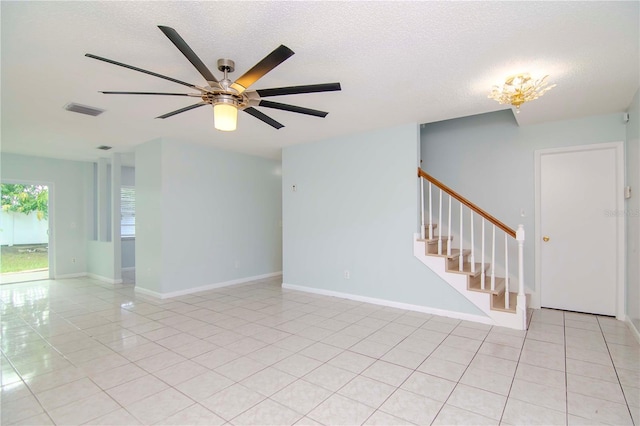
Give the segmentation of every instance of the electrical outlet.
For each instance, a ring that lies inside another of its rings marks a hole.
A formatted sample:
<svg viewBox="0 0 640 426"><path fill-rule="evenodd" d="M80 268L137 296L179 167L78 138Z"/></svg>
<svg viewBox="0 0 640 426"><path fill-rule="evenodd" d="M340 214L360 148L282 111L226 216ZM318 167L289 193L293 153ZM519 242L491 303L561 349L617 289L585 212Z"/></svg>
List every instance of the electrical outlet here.
<svg viewBox="0 0 640 426"><path fill-rule="evenodd" d="M71 259L72 263L76 263L76 258L75 257Z"/></svg>
<svg viewBox="0 0 640 426"><path fill-rule="evenodd" d="M350 272L349 270L345 270L344 273L344 279L350 279Z"/></svg>

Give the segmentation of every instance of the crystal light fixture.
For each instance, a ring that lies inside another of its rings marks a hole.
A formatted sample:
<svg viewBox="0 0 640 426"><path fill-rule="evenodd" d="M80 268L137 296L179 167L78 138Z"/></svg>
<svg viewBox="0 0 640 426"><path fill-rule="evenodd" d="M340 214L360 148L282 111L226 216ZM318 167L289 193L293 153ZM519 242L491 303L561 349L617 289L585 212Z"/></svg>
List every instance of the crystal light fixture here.
<svg viewBox="0 0 640 426"><path fill-rule="evenodd" d="M488 97L497 101L501 104L510 104L516 107L516 113L520 112L520 107L523 103L537 99L549 90L555 86L555 84L548 86L547 75L538 80L533 80L529 73L522 73L507 77L503 86L493 86L492 91Z"/></svg>

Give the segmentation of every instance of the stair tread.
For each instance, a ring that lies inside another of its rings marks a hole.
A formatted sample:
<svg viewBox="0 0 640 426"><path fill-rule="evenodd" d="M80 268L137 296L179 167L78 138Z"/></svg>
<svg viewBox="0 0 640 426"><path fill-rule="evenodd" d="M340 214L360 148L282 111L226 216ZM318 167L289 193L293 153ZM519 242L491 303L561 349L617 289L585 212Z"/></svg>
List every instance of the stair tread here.
<svg viewBox="0 0 640 426"><path fill-rule="evenodd" d="M428 255L432 256L436 256L448 258L449 260L456 259L459 257L460 251L459 249L451 249L451 255L447 255L446 249L443 249L443 253L442 254L432 253L428 253ZM472 251L466 249L464 250L463 251L463 255L466 256Z"/></svg>
<svg viewBox="0 0 640 426"><path fill-rule="evenodd" d="M517 292L509 292L510 300L509 307L505 308L505 292L501 293L503 294L497 295L491 295L491 309L493 310L507 312L512 313L516 313L517 309Z"/></svg>
<svg viewBox="0 0 640 426"><path fill-rule="evenodd" d="M481 273L482 263L475 263L475 272L471 272L471 264L468 262L464 262L463 265L462 271L460 271L458 265L456 265L452 268L447 267L447 272L454 273L463 274L472 276L476 276ZM488 264L485 264L485 271L488 267Z"/></svg>
<svg viewBox="0 0 640 426"><path fill-rule="evenodd" d="M445 241L448 240L452 240L453 238L453 236L444 236L445 235L438 237L439 236L435 236L432 238L431 239L427 238L424 240L429 244L437 244L439 240Z"/></svg>
<svg viewBox="0 0 640 426"><path fill-rule="evenodd" d="M446 236L444 235L439 237L434 235L434 237L429 239L428 235L424 237L426 238L417 238L417 241L426 242L430 244L436 244L440 240L444 241L453 239L453 236Z"/></svg>
<svg viewBox="0 0 640 426"><path fill-rule="evenodd" d="M481 276L479 275L476 277L470 277L468 285L468 290L475 291L498 295L504 292L506 286L506 282L505 278L501 277L495 277L495 285L494 290L491 290L491 276L485 276L485 287L486 288L482 289L481 284Z"/></svg>

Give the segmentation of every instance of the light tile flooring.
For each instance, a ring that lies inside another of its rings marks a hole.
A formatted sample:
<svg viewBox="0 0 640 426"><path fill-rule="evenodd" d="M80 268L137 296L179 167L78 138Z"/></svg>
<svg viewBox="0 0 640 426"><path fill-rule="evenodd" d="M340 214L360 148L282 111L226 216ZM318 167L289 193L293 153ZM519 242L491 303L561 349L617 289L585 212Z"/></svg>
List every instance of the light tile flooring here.
<svg viewBox="0 0 640 426"><path fill-rule="evenodd" d="M132 285L106 286L90 279L72 279L0 286L0 309L2 325L2 424L189 425L342 424L392 425L509 424L631 424L640 422L640 348L624 324L611 318L548 310L534 311L528 332L523 332L306 293L282 290L277 278L161 301L135 295Z"/></svg>

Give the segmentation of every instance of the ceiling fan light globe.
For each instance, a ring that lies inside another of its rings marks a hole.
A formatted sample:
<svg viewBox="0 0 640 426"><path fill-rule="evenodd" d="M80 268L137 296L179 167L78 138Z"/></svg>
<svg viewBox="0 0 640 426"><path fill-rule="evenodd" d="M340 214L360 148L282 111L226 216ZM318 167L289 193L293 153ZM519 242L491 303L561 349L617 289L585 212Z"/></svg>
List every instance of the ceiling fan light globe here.
<svg viewBox="0 0 640 426"><path fill-rule="evenodd" d="M213 106L214 112L214 126L217 130L224 131L235 131L237 126L237 109L233 104L220 103Z"/></svg>

